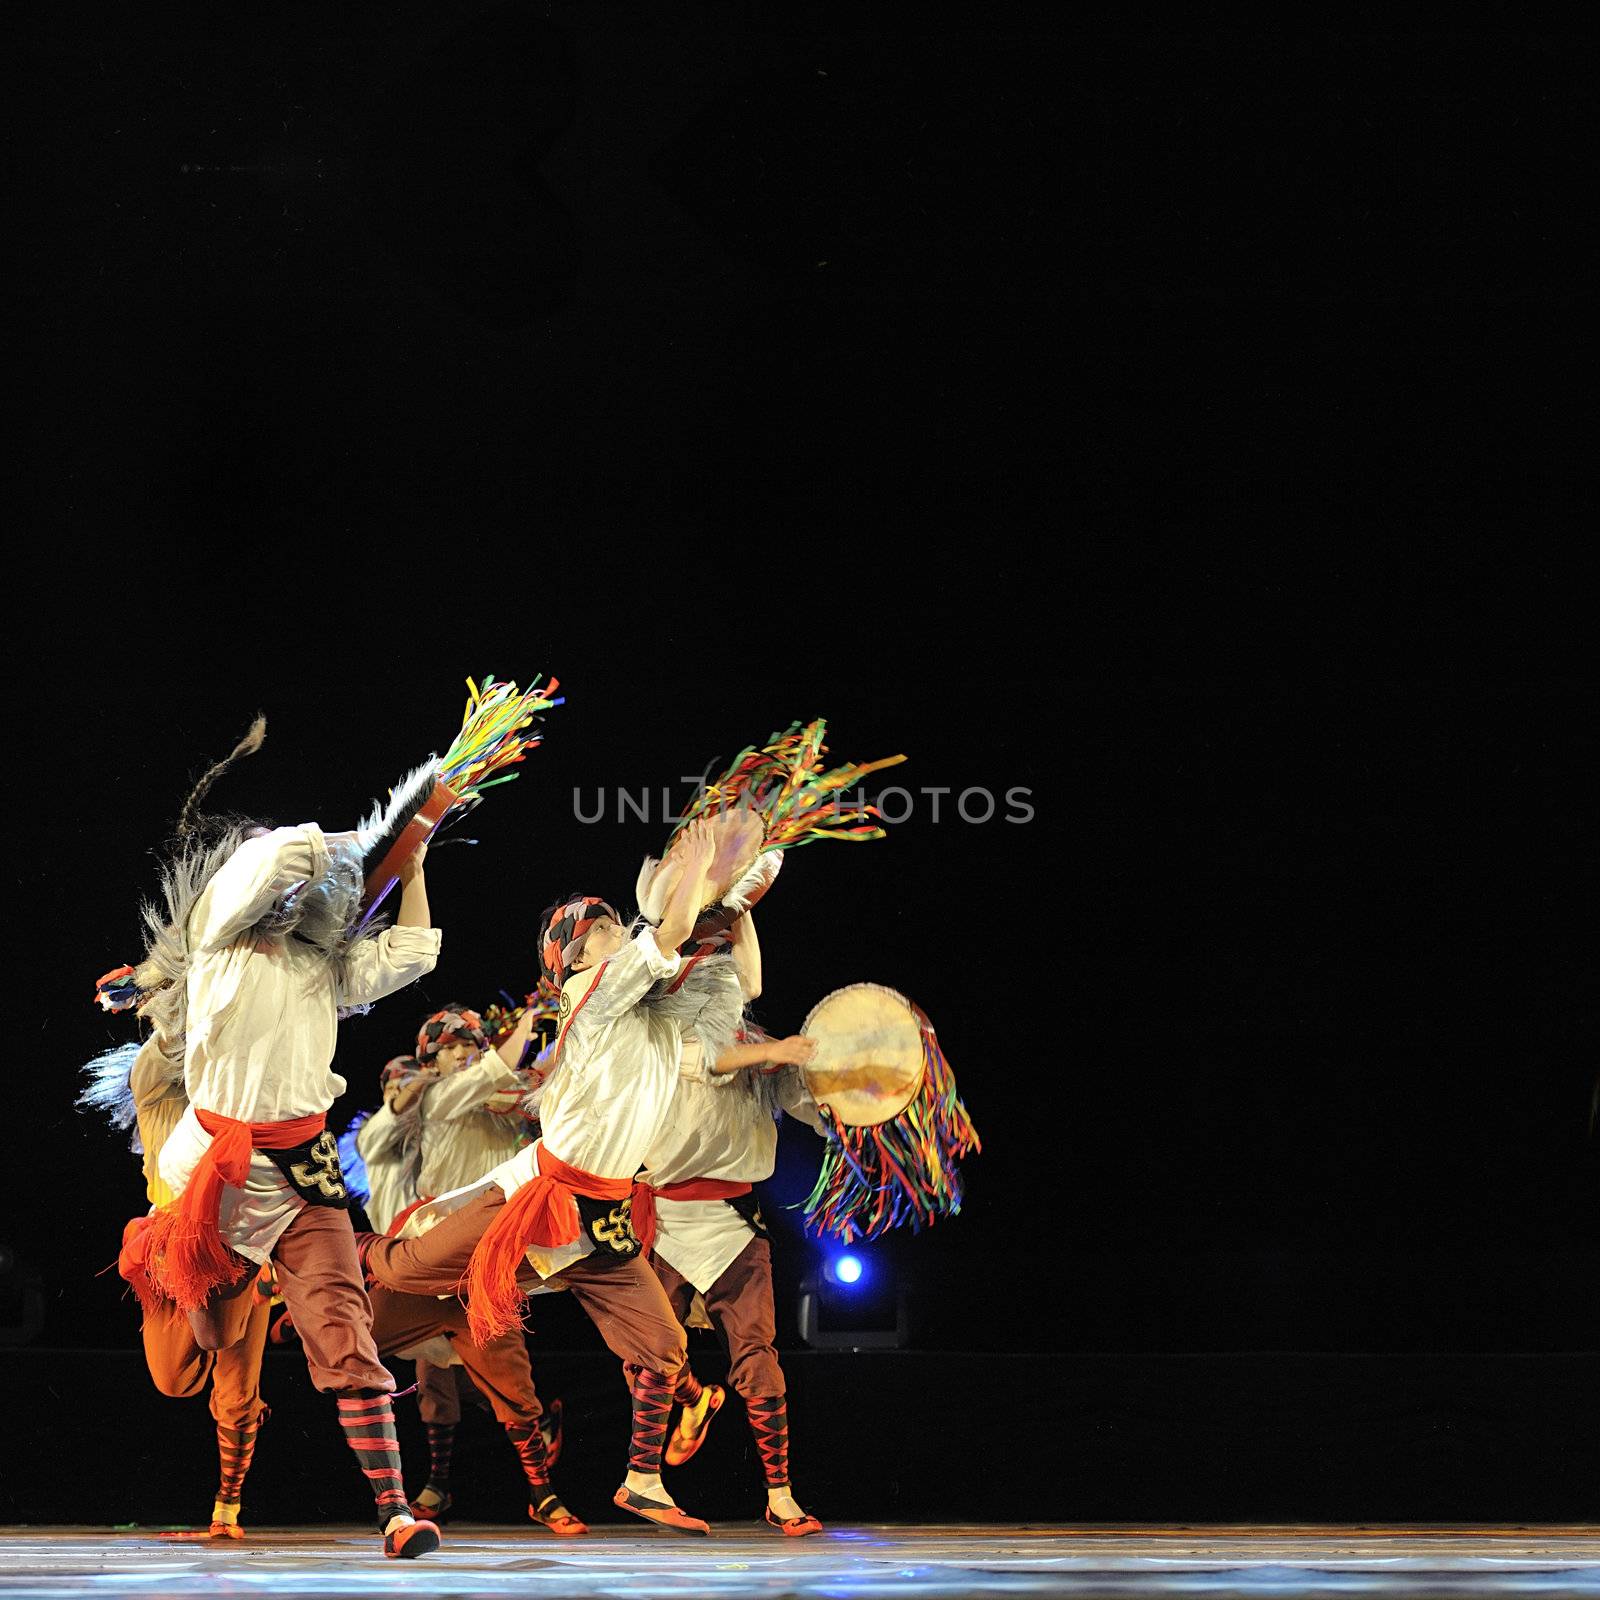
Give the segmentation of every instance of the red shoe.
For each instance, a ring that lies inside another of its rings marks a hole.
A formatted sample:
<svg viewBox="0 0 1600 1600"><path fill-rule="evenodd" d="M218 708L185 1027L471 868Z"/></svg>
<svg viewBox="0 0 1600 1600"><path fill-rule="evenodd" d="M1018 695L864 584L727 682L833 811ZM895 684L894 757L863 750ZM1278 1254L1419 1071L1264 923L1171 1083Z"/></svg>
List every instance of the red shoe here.
<svg viewBox="0 0 1600 1600"><path fill-rule="evenodd" d="M647 1520L681 1533L707 1536L711 1530L706 1522L688 1515L675 1506L650 1500L633 1492L624 1485L614 1494L614 1504Z"/></svg>
<svg viewBox="0 0 1600 1600"><path fill-rule="evenodd" d="M222 1540L243 1540L244 1531L241 1525L215 1521L206 1529L186 1529L161 1532L156 1537L168 1542L206 1542Z"/></svg>
<svg viewBox="0 0 1600 1600"><path fill-rule="evenodd" d="M384 1536L384 1555L396 1559L413 1559L438 1549L442 1541L438 1527L429 1520L417 1520L403 1525Z"/></svg>
<svg viewBox="0 0 1600 1600"><path fill-rule="evenodd" d="M439 1502L431 1504L419 1499L409 1505L410 1514L419 1521L430 1521L437 1525L445 1521L453 1502L453 1496L447 1492ZM425 1486L424 1493L429 1486Z"/></svg>
<svg viewBox="0 0 1600 1600"><path fill-rule="evenodd" d="M553 1470L559 1459L564 1441L563 1404L559 1398L551 1401L545 1409L539 1426L545 1438L546 1452L546 1467Z"/></svg>
<svg viewBox="0 0 1600 1600"><path fill-rule="evenodd" d="M291 1314L286 1307L279 1316L271 1323L268 1336L271 1343L275 1345L284 1345L291 1339L298 1340L299 1335Z"/></svg>
<svg viewBox="0 0 1600 1600"><path fill-rule="evenodd" d="M705 1386L708 1403L697 1428L691 1431L684 1431L683 1424L688 1410L680 1411L678 1423L666 1441L663 1458L666 1465L679 1466L691 1459L699 1450L707 1435L711 1421L725 1403L726 1393L721 1385L709 1384Z"/></svg>
<svg viewBox="0 0 1600 1600"><path fill-rule="evenodd" d="M527 1508L530 1519L545 1526L553 1533L562 1537L577 1537L588 1533L588 1527L565 1507L557 1494L546 1486L546 1491L542 1498Z"/></svg>
<svg viewBox="0 0 1600 1600"><path fill-rule="evenodd" d="M787 1519L778 1519L769 1506L764 1511L765 1521L770 1525L779 1529L787 1537L804 1537L823 1532L823 1526L817 1518L808 1514L803 1514L799 1517Z"/></svg>

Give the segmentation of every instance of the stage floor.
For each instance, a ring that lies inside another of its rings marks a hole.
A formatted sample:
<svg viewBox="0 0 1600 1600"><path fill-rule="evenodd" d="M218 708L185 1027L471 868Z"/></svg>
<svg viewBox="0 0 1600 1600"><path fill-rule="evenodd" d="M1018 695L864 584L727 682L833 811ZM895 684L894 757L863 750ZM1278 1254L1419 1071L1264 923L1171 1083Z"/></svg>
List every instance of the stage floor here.
<svg viewBox="0 0 1600 1600"><path fill-rule="evenodd" d="M1422 1527L862 1526L833 1528L824 1536L796 1542L744 1526L718 1525L710 1539L692 1539L645 1528L600 1527L586 1539L562 1542L539 1532L467 1524L448 1527L443 1550L413 1563L384 1561L375 1535L351 1528L256 1530L247 1541L218 1546L169 1545L146 1533L74 1528L0 1529L0 1600L90 1595L147 1597L252 1594L639 1597L680 1594L719 1597L899 1597L1177 1594L1454 1596L1600 1594L1600 1527Z"/></svg>

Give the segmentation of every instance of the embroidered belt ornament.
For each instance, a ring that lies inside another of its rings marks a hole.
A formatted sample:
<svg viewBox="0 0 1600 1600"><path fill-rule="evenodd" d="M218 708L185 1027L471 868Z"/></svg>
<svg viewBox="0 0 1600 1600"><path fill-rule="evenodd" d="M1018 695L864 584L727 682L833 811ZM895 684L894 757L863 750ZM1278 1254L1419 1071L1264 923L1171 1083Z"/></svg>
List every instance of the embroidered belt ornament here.
<svg viewBox="0 0 1600 1600"><path fill-rule="evenodd" d="M325 1129L317 1139L306 1145L283 1151L264 1151L301 1198L314 1205L343 1209L349 1205L349 1195L342 1172L338 1142L332 1131Z"/></svg>
<svg viewBox="0 0 1600 1600"><path fill-rule="evenodd" d="M753 1191L746 1194L727 1198L725 1202L760 1238L769 1238L768 1229L762 1214L758 1197Z"/></svg>
<svg viewBox="0 0 1600 1600"><path fill-rule="evenodd" d="M621 1260L631 1259L641 1253L641 1245L633 1226L631 1197L613 1203L575 1195L580 1218L596 1249Z"/></svg>

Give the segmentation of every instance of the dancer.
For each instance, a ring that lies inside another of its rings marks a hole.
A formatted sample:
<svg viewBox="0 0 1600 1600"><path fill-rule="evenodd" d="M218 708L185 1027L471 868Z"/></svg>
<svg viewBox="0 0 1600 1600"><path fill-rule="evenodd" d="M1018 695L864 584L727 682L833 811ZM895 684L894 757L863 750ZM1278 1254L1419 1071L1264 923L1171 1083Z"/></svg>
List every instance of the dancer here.
<svg viewBox="0 0 1600 1600"><path fill-rule="evenodd" d="M816 1052L812 1040L797 1036L779 1040L748 1039L710 1062L686 1045L671 1108L649 1152L633 1208L636 1229L679 1321L686 1326L696 1293L729 1355L729 1381L743 1398L767 1484L766 1521L792 1538L822 1532L820 1521L804 1512L794 1497L789 1474L786 1383L776 1350L769 1236L751 1186L772 1176L776 1154L776 1116L786 1110L821 1132L821 1119L797 1069ZM666 1464L679 1465L698 1451L724 1399L721 1385L701 1385L690 1376L675 1395L683 1408L665 1447ZM753 917L748 911L731 926L732 951L746 1000L753 1001L761 992L761 958Z"/></svg>
<svg viewBox="0 0 1600 1600"><path fill-rule="evenodd" d="M562 1026L554 1051L555 1067L541 1106L542 1138L488 1175L486 1182L423 1206L407 1226L418 1237L363 1240L367 1269L375 1281L413 1294L448 1293L465 1279L470 1328L480 1342L519 1325L522 1305L521 1272L571 1290L633 1376L633 1432L628 1474L613 1503L643 1518L684 1533L706 1535L709 1526L679 1509L660 1481L661 1456L675 1378L685 1367L684 1336L656 1277L643 1259L630 1220L631 1184L671 1102L685 1028L694 1030L713 1059L731 1042L739 1014L738 989L724 1012L704 1000L669 1002L661 987L685 966L678 953L706 900L715 839L709 824L684 829L664 868L672 882L661 924L630 937L613 907L596 897L577 897L551 909L544 920L542 982L561 997Z"/></svg>
<svg viewBox="0 0 1600 1600"><path fill-rule="evenodd" d="M229 1302L270 1259L318 1388L334 1395L343 1432L372 1487L386 1555L410 1558L439 1546L437 1527L413 1517L405 1501L390 1399L394 1381L378 1360L333 1138L325 1129L325 1111L346 1085L330 1071L337 1015L365 1006L433 969L441 937L430 923L421 847L398 865L403 892L395 927L352 938L363 898L362 852L357 834L327 835L315 824L275 829L232 818L202 819L198 804L212 782L240 756L259 748L265 725L260 720L230 757L209 769L186 802L179 820L179 851L166 876L166 916L149 918L154 936L148 959L167 979L148 1000L159 1031L170 1043L182 1038L187 1107L160 1149L157 1172L175 1198L130 1226L121 1265L150 1310L158 1298L175 1300L203 1350L223 1349L230 1333Z"/></svg>
<svg viewBox="0 0 1600 1600"><path fill-rule="evenodd" d="M258 1274L241 1277L238 1291L219 1306L219 1347L201 1348L188 1319L171 1299L157 1299L144 1316L141 1333L148 1369L158 1391L175 1398L191 1398L210 1386L210 1409L215 1423L220 1466L218 1487L208 1528L160 1534L168 1540L242 1540L241 1499L260 1426L268 1414L259 1386L274 1285L269 1267ZM181 1057L174 1060L167 1040L153 1033L142 1046L129 1045L107 1053L91 1068L91 1082L79 1102L109 1111L121 1127L137 1124L135 1150L142 1153L147 1196L153 1207L165 1204L173 1198L160 1177L158 1162L161 1148L187 1108Z"/></svg>
<svg viewBox="0 0 1600 1600"><path fill-rule="evenodd" d="M527 1101L534 1095L544 1073L518 1069L540 1011L528 1006L503 1040L491 1050L478 1012L453 1004L430 1015L419 1028L415 1055L392 1060L384 1070L384 1106L356 1131L366 1179L368 1217L387 1231L396 1215L415 1202L475 1182L528 1141ZM460 1424L463 1374L476 1376L477 1365L460 1346L444 1343L442 1330L431 1355L379 1337L380 1353L412 1358L416 1364L418 1403L429 1446L429 1479L411 1503L413 1515L440 1523L452 1509L451 1480L456 1429ZM513 1391L530 1396L532 1405L514 1416L498 1408L496 1394L478 1385L507 1429L538 1428L544 1455L534 1461L531 1445L517 1445L528 1470L553 1468L561 1450L559 1399L545 1410L534 1396L521 1327L504 1332L481 1353L496 1374L511 1374ZM562 1532L584 1530L562 1507L538 1519ZM529 1479L548 1491L548 1479ZM385 1320L374 1294L375 1317ZM405 1320L417 1321L414 1307Z"/></svg>
<svg viewBox="0 0 1600 1600"><path fill-rule="evenodd" d="M392 1103L402 1119L411 1103L419 1120L417 1198L439 1195L476 1181L528 1141L524 1102L537 1086L537 1076L517 1070L533 1031L536 1011L526 1007L511 1033L491 1050L479 1014L454 1004L430 1016L419 1030L415 1058L419 1071L396 1087ZM413 1515L439 1521L449 1514L453 1501L450 1486L455 1434L461 1418L461 1384L476 1368L464 1354L471 1341L465 1341L452 1366L417 1357L418 1402L429 1444L430 1476L412 1503ZM529 1474L554 1466L559 1450L560 1401L544 1411L533 1397L531 1417L495 1413L508 1430L525 1430L522 1444L513 1439ZM479 1359L494 1353L499 1368L525 1377L525 1392L534 1396L523 1333L519 1326L485 1347ZM549 1491L548 1478L529 1477L536 1492L529 1514L559 1533L586 1531ZM540 1432L545 1460L532 1460L526 1430ZM459 1300L450 1303L464 1317ZM495 1395L483 1389L494 1406Z"/></svg>

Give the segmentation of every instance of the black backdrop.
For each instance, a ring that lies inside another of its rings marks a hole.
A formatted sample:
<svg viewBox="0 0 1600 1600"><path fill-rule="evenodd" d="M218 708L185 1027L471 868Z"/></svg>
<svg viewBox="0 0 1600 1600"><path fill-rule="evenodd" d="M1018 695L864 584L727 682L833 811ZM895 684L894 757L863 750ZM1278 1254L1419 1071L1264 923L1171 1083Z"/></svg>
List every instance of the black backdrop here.
<svg viewBox="0 0 1600 1600"><path fill-rule="evenodd" d="M10 1244L48 1280L47 1342L122 1344L131 1322L102 1266L139 1191L133 1161L69 1106L76 1064L123 1031L87 1005L93 977L135 950L135 905L189 773L266 709L270 741L218 800L337 827L454 726L466 673L558 672L569 695L542 748L430 875L446 953L435 976L342 1032L349 1112L430 1004L526 983L537 907L580 882L622 895L659 825L578 822L572 794L670 783L793 717L829 716L841 756L907 752L906 787L1031 789L1031 822L934 820L928 796L884 843L806 849L764 912L768 1024L789 1028L828 987L866 977L901 987L931 1012L986 1141L961 1218L889 1246L929 1348L1035 1350L1587 1350L1595 1340L1593 685L1575 651L1576 573L1534 546L1575 524L1582 475L1566 401L1580 257L1565 220L1579 101L1562 38L1497 34L1065 34L1050 10L926 15L917 35L874 8L818 6L778 22L736 7L407 7L112 19L59 9L36 37L20 327L33 417L22 455L31 533L12 600L14 1051ZM786 1137L778 1198L804 1194L812 1151ZM789 1231L784 1293L814 1250Z"/></svg>

